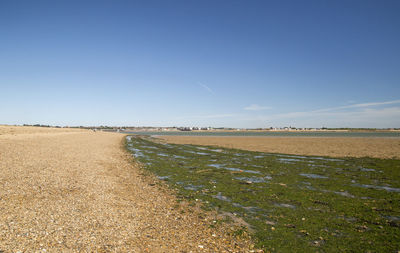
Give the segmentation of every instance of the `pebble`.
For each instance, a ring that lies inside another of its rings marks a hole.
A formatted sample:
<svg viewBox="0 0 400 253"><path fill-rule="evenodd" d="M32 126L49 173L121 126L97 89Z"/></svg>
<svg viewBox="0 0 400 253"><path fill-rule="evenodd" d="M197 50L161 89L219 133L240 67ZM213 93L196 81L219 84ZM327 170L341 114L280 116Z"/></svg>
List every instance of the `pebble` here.
<svg viewBox="0 0 400 253"><path fill-rule="evenodd" d="M144 173L132 157L121 148L121 142L125 135L113 133L95 132L77 129L58 129L31 128L22 135L0 135L0 178L2 182L0 189L3 194L0 199L0 206L4 209L0 214L0 227L1 249L7 252L95 252L102 251L125 252L169 252L211 249L216 252L247 252L251 244L248 238L238 238L231 236L230 226L223 223L215 228L210 229L210 223L218 223L214 215L192 207L189 213L187 203L181 202L176 208L177 200L172 191L166 188L148 173ZM36 131L47 131L45 135ZM3 227L1 224L11 224Z"/></svg>

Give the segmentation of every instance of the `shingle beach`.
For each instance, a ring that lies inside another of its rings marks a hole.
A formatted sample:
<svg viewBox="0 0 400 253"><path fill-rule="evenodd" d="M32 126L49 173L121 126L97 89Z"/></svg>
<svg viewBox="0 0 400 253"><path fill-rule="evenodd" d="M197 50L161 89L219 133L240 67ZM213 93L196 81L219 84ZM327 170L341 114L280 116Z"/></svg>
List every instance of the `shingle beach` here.
<svg viewBox="0 0 400 253"><path fill-rule="evenodd" d="M145 176L133 159L123 148L124 135L115 133L96 132L74 129L65 129L0 126L0 252L146 252L249 252L252 244L244 239L234 238L229 235L229 226L210 227L216 218L211 213L205 214L195 208L179 204L170 190L154 181L151 176Z"/></svg>

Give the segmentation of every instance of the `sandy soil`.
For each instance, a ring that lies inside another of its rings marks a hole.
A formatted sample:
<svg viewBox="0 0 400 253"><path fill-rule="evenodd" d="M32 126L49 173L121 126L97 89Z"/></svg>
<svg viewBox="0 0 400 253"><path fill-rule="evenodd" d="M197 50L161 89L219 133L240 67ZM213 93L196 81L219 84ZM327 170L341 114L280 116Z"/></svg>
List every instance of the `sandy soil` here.
<svg viewBox="0 0 400 253"><path fill-rule="evenodd" d="M379 158L400 158L400 138L347 138L325 137L321 138L317 137L221 137L199 136L159 136L158 138L171 143L182 144L210 145L256 151L275 153L279 153L303 155L312 155L338 157L366 157L364 156Z"/></svg>
<svg viewBox="0 0 400 253"><path fill-rule="evenodd" d="M227 235L230 227L221 225L218 229L211 229L209 225L217 217L201 214L194 208L178 205L170 190L157 184L154 178L143 175L142 171L133 162L131 157L121 148L124 135L113 133L93 132L75 129L58 129L11 127L1 126L0 131L0 252L75 252L79 251L90 252L211 252L225 252L248 251L251 244L243 239L232 238Z"/></svg>

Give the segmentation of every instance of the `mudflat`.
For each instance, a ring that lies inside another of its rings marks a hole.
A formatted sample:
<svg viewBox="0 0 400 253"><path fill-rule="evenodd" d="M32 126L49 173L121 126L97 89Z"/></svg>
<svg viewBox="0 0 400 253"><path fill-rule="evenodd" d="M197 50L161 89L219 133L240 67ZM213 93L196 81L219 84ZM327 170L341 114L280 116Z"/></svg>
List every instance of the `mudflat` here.
<svg viewBox="0 0 400 253"><path fill-rule="evenodd" d="M110 251L125 252L201 252L205 251L228 252L248 251L252 244L244 239L239 239L229 236L225 227L209 228L214 218L212 214L208 215L200 214L196 208L177 203L176 199L169 189L157 184L156 180L143 172L123 148L124 134L94 132L76 129L61 129L26 127L14 127L0 126L0 252L66 252L87 251L106 252Z"/></svg>
<svg viewBox="0 0 400 253"><path fill-rule="evenodd" d="M158 136L158 138L170 143L181 144L208 145L217 146L255 151L274 153L279 153L301 155L305 155L339 157L363 157L386 158L400 158L400 138L359 138L351 137L347 138L335 137L237 137L193 136Z"/></svg>

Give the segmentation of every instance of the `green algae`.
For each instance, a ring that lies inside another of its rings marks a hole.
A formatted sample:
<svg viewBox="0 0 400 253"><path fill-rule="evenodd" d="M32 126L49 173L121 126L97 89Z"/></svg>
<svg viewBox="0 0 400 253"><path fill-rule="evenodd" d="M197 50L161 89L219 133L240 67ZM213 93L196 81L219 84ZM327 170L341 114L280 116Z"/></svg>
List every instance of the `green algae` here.
<svg viewBox="0 0 400 253"><path fill-rule="evenodd" d="M274 154L203 146L168 144L158 142L149 137L128 136L126 146L143 166L147 170L153 173L177 190L178 197L190 200L200 200L204 208L232 214L244 220L258 247L269 251L284 252L307 252L311 251L326 252L344 251L348 252L397 252L400 248L400 161L392 159L358 158L336 158Z"/></svg>

